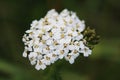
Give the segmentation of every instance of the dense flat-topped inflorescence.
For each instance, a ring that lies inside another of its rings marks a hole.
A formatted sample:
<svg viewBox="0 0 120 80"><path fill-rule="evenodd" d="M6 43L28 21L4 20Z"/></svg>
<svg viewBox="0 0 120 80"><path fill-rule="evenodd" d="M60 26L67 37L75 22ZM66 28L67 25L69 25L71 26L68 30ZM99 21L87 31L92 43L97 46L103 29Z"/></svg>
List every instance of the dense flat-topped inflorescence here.
<svg viewBox="0 0 120 80"><path fill-rule="evenodd" d="M30 29L26 31L24 35L22 40L23 40L25 46L23 54L24 57L28 57L32 65L35 65L35 68L38 70L42 69L43 70L49 65L60 59L64 59L63 58L68 61L69 61L70 64L73 64L76 58L81 54L82 54L86 57L87 57L91 54L92 50L87 46L86 45L86 39L85 41L83 32L85 29L85 25L84 21L79 19L76 14L75 12L69 11L66 9L65 9L60 13L56 12L55 9L49 10L45 17L40 19L41 20L34 20L31 25Z"/></svg>

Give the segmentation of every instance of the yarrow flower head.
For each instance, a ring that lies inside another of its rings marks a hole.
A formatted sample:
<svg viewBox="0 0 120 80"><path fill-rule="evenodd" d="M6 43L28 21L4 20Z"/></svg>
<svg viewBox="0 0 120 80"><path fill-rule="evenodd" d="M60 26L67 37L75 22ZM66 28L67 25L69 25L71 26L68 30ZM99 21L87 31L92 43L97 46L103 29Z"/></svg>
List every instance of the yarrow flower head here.
<svg viewBox="0 0 120 80"><path fill-rule="evenodd" d="M40 19L41 20L34 20L31 25L30 29L26 31L24 35L22 40L23 40L25 46L23 54L23 57L28 57L30 61L31 65L35 65L35 68L38 70L42 69L43 70L49 65L50 65L60 59L64 59L63 58L71 64L73 64L76 58L81 54L83 54L84 57L88 57L92 52L92 50L88 45L89 42L87 42L88 40L87 32L85 27L85 23L84 21L79 19L76 14L75 12L69 11L66 9L65 9L60 13L56 12L55 9L49 10L45 17Z"/></svg>

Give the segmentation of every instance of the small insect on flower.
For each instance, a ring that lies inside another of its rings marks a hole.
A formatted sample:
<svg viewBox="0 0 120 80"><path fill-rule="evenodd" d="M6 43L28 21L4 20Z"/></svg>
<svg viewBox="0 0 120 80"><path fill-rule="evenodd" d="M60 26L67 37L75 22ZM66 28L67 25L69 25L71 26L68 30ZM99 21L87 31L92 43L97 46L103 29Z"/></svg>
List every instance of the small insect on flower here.
<svg viewBox="0 0 120 80"><path fill-rule="evenodd" d="M66 9L65 9L60 13L56 12L55 9L49 10L45 17L40 19L41 20L34 20L31 25L30 29L26 31L24 35L22 40L23 40L25 47L23 54L23 57L28 57L30 61L31 65L35 65L35 68L38 70L44 70L47 66L52 64L58 60L63 58L71 64L73 64L74 63L76 58L81 54L83 54L83 56L88 57L92 52L92 51L88 44L89 44L90 39L92 40L94 39L89 38L88 33L87 33L89 29L86 29L85 23L84 21L79 19L75 12L69 11ZM93 37L95 37L94 35Z"/></svg>

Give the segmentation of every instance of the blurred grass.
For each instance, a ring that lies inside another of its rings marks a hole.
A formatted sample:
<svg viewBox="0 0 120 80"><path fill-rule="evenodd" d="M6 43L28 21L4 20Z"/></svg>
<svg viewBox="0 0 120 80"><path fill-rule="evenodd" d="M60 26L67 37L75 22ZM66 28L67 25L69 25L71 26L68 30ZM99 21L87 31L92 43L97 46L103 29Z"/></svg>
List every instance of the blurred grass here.
<svg viewBox="0 0 120 80"><path fill-rule="evenodd" d="M100 41L100 42L95 48L93 53L95 53L90 57L99 58L99 57L102 58L100 57L107 59L107 57L109 61L110 60L120 61L119 59L120 53L120 39L119 38L115 39L114 38L110 39L104 39Z"/></svg>

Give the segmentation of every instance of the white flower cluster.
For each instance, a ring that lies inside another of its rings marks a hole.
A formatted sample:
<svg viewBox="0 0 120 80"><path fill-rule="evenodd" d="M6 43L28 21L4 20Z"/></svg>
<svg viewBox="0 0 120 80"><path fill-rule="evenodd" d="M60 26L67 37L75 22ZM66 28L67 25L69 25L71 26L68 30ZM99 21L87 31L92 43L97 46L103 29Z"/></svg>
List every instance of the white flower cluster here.
<svg viewBox="0 0 120 80"><path fill-rule="evenodd" d="M66 9L63 10L60 14L58 13L53 9L49 11L48 11L47 15L39 20L38 21L36 20L33 21L29 30L27 30L23 37L23 41L25 46L25 49L22 56L27 57L27 55L32 65L35 65L35 68L38 70L42 69L43 70L45 69L47 65L49 65L53 63L59 59L61 59L65 58L65 60L69 61L70 64L73 64L75 59L79 56L80 52L81 53L86 57L90 55L91 54L91 50L86 46L85 45L85 40L83 39L84 35L80 32L83 32L85 28L85 23L77 17L75 12L69 11Z"/></svg>

